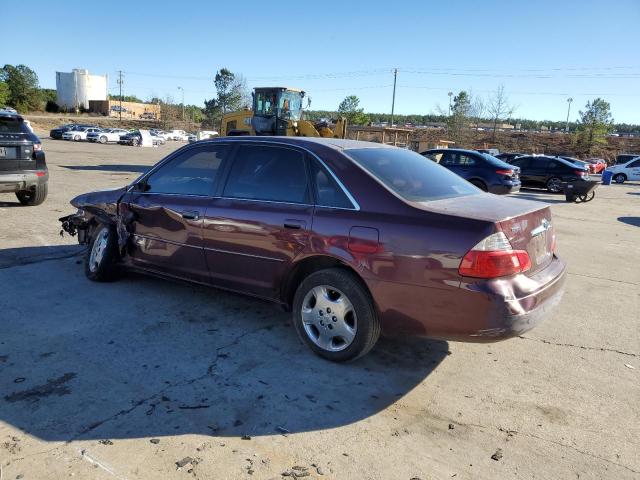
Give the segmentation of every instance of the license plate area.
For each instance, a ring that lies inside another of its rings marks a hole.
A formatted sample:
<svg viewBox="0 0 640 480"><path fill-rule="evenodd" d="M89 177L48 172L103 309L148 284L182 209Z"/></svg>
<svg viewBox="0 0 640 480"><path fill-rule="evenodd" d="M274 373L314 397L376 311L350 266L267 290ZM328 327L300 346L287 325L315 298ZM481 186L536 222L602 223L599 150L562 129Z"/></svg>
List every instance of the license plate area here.
<svg viewBox="0 0 640 480"><path fill-rule="evenodd" d="M6 147L0 147L0 158L5 158L6 156Z"/></svg>
<svg viewBox="0 0 640 480"><path fill-rule="evenodd" d="M551 253L547 247L547 230L546 230L534 236L531 241L531 250L536 265L540 265L546 262L551 257Z"/></svg>

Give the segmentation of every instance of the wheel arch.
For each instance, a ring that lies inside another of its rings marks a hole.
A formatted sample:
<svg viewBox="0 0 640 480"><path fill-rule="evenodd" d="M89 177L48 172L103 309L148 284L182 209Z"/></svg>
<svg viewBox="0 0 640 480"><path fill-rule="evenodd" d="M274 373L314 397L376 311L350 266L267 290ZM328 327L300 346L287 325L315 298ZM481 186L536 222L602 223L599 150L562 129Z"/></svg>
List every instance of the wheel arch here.
<svg viewBox="0 0 640 480"><path fill-rule="evenodd" d="M350 265L342 259L333 256L322 254L318 254L303 258L294 264L285 277L282 282L280 292L280 298L286 310L290 310L292 306L294 296L297 288L304 279L310 275L318 271L331 268L341 268L352 272L360 281L370 296L371 293L363 277Z"/></svg>

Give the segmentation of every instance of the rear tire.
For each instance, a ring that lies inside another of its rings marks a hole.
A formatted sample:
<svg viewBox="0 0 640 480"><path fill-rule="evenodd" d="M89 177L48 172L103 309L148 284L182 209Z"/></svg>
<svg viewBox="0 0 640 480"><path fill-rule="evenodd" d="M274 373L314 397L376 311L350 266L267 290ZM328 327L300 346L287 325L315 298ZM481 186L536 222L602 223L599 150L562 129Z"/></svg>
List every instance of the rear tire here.
<svg viewBox="0 0 640 480"><path fill-rule="evenodd" d="M16 196L22 205L29 206L35 206L39 205L43 203L47 197L48 193L48 183L35 186L35 190L22 191L16 192Z"/></svg>
<svg viewBox="0 0 640 480"><path fill-rule="evenodd" d="M112 226L106 225L98 225L94 230L93 235L85 255L85 274L90 280L103 282L113 280L117 275L118 244L116 230Z"/></svg>
<svg viewBox="0 0 640 480"><path fill-rule="evenodd" d="M615 175L614 174L613 179L616 183L621 184L625 182L626 180L627 179L625 174L619 173Z"/></svg>
<svg viewBox="0 0 640 480"><path fill-rule="evenodd" d="M560 178L556 177L552 177L547 181L546 186L547 190L552 193L558 193L562 191L562 181Z"/></svg>
<svg viewBox="0 0 640 480"><path fill-rule="evenodd" d="M292 321L301 340L318 355L330 361L341 362L354 360L368 353L376 343L380 335L381 323L370 294L360 279L352 272L338 267L314 272L302 281L295 294L293 304Z"/></svg>
<svg viewBox="0 0 640 480"><path fill-rule="evenodd" d="M77 142L77 141L81 141L79 140L81 139L79 135L75 135L73 139L73 140Z"/></svg>
<svg viewBox="0 0 640 480"><path fill-rule="evenodd" d="M485 192L488 192L488 188L486 184L483 182L479 180L471 180L470 183Z"/></svg>
<svg viewBox="0 0 640 480"><path fill-rule="evenodd" d="M138 138L136 137L134 137L131 141L132 146L138 146L139 142Z"/></svg>

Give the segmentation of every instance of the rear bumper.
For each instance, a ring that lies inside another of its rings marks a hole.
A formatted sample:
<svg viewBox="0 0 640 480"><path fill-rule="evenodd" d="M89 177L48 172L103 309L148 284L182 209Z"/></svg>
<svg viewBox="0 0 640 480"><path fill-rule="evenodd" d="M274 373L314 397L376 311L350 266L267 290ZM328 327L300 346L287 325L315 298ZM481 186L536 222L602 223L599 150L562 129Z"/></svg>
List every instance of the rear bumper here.
<svg viewBox="0 0 640 480"><path fill-rule="evenodd" d="M43 171L24 171L6 172L0 171L0 193L15 192L27 190L48 182L49 177L48 170Z"/></svg>
<svg viewBox="0 0 640 480"><path fill-rule="evenodd" d="M503 184L493 185L489 187L489 192L491 193L504 195L505 194L511 194L519 192L521 187L521 183L519 182L517 183L508 183Z"/></svg>
<svg viewBox="0 0 640 480"><path fill-rule="evenodd" d="M530 277L523 275L493 280L463 279L458 286L435 288L386 282L371 282L369 286L382 316L384 334L406 334L424 336L445 340L469 342L494 342L523 334L540 323L561 300L566 276L566 264L555 256L553 261L543 270Z"/></svg>

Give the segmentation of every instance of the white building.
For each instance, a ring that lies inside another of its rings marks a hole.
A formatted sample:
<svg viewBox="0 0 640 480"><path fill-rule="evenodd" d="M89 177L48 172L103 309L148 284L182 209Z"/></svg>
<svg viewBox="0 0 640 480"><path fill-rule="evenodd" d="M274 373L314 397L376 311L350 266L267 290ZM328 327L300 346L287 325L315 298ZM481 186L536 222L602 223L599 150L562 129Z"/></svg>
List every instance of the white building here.
<svg viewBox="0 0 640 480"><path fill-rule="evenodd" d="M82 108L89 109L89 100L107 100L108 96L108 77L105 75L90 75L87 69L74 69L71 73L61 72L56 72L57 103L60 107L70 109Z"/></svg>

